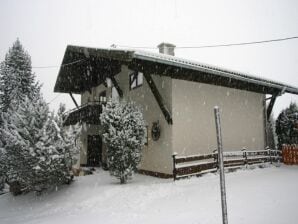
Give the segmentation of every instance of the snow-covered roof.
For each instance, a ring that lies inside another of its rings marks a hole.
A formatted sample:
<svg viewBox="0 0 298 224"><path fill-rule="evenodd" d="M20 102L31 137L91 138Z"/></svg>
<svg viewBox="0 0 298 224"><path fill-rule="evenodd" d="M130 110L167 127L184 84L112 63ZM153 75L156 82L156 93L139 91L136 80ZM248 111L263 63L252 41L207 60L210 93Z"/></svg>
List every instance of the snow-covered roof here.
<svg viewBox="0 0 298 224"><path fill-rule="evenodd" d="M134 57L140 59L153 61L175 66L178 66L190 69L197 70L217 75L249 82L252 83L259 84L276 88L278 88L282 91L290 92L298 95L298 88L284 83L275 81L257 76L228 69L223 68L216 66L198 62L170 55L163 54L137 50L133 51Z"/></svg>
<svg viewBox="0 0 298 224"><path fill-rule="evenodd" d="M231 86L231 88L243 88L247 90L271 94L275 93L275 94L287 92L289 93L298 94L298 88L284 83L262 78L258 76L253 75L202 63L174 56L135 49L101 48L93 48L69 45L66 50L56 83L55 88L55 92L70 92L78 93L88 85L93 84L91 79L87 84L85 79L88 79L89 74L84 74L81 72L75 71L79 68L75 66L64 66L62 65L72 64L74 61L89 60L89 65L94 63L95 58L108 60L108 63L114 62L115 67L122 63L129 65L140 63L148 63L165 66L169 68L174 68L178 71L173 78L192 80L195 80L199 82L206 78L204 76L209 75L207 83L219 85ZM104 70L107 66L107 62L101 66ZM96 85L99 85L98 78L104 80L104 77L98 77ZM111 70L105 70L100 73L106 73ZM193 71L192 74L184 71ZM73 79L77 81L69 81ZM192 76L191 78L186 76Z"/></svg>

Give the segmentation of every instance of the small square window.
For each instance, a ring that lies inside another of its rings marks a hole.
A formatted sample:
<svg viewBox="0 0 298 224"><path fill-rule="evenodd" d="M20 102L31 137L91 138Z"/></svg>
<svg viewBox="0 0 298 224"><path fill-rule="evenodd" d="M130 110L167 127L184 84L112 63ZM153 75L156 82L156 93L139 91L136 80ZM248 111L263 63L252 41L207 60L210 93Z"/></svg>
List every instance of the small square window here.
<svg viewBox="0 0 298 224"><path fill-rule="evenodd" d="M142 86L143 82L143 73L139 72L136 71L136 72L131 73L129 76L130 86L130 90L134 89L138 87Z"/></svg>

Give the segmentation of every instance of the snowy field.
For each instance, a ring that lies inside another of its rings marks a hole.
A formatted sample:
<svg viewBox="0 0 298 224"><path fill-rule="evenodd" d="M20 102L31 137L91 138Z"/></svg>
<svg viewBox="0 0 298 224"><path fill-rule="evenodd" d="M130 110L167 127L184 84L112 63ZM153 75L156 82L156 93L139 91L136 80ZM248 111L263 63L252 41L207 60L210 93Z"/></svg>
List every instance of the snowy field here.
<svg viewBox="0 0 298 224"><path fill-rule="evenodd" d="M77 178L75 182L68 187L64 187L56 191L51 192L38 197L31 194L15 197L8 194L0 196L0 224L29 223L47 223L64 224L101 223L106 224L115 223L151 223L155 224L160 223L182 223L189 224L193 223L216 224L222 223L221 216L219 181L219 174L209 174L199 178L184 179L174 182L141 175L136 175L134 179L125 185L121 185L106 172L100 170L94 175ZM246 224L262 224L266 223L275 224L293 224L298 222L298 214L297 210L298 204L298 167L281 166L250 170L240 170L226 175L228 215L229 223Z"/></svg>

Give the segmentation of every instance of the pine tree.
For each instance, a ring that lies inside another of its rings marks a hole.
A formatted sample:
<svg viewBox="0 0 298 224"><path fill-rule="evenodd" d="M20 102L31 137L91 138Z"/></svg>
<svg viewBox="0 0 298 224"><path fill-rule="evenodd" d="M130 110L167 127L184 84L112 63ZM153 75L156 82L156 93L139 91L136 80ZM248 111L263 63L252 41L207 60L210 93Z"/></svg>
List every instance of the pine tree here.
<svg viewBox="0 0 298 224"><path fill-rule="evenodd" d="M39 94L40 90L40 85L35 82L35 76L33 72L32 73L31 59L28 53L24 49L18 38L5 56L5 60L1 63L0 68L0 106L3 112L5 111L15 103L17 104L21 101L26 97L33 99L36 94Z"/></svg>
<svg viewBox="0 0 298 224"><path fill-rule="evenodd" d="M5 151L5 165L7 173L6 178L11 187L15 193L20 193L22 188L28 191L35 191L39 192L52 186L56 186L64 183L68 183L72 178L69 171L70 169L67 158L69 157L68 150L63 144L63 140L61 136L61 131L56 122L54 114L50 114L48 106L41 96L37 95L31 100L27 98L18 105L15 105L13 109L9 108L7 112L3 114L3 127L0 128L0 133L3 137L4 141L3 147Z"/></svg>
<svg viewBox="0 0 298 224"><path fill-rule="evenodd" d="M291 103L288 108L284 109L279 115L276 121L276 133L278 137L278 146L281 150L282 144L297 144L298 142L298 107L296 103Z"/></svg>
<svg viewBox="0 0 298 224"><path fill-rule="evenodd" d="M141 110L135 103L131 102L130 103L114 101L112 100L106 104L100 117L101 123L104 128L103 138L107 146L107 161L110 174L119 178L121 183L126 183L127 179L132 176L133 172L137 169L137 165L140 163L141 157L141 150L145 142L145 122Z"/></svg>

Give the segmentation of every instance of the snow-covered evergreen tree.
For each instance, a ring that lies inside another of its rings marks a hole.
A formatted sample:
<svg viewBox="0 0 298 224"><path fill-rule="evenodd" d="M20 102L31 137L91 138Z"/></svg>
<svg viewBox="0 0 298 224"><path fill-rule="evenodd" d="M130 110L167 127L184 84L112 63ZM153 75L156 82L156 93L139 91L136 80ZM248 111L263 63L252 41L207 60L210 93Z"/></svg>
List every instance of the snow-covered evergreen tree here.
<svg viewBox="0 0 298 224"><path fill-rule="evenodd" d="M267 123L266 129L267 135L267 146L271 149L275 149L276 147L277 135L276 137L275 130L275 121L273 116L271 113L271 115L268 122Z"/></svg>
<svg viewBox="0 0 298 224"><path fill-rule="evenodd" d="M72 167L72 165L76 164L78 160L80 149L81 144L80 143L80 135L82 127L78 122L77 124L68 127L64 127L63 124L65 118L64 113L65 115L66 109L65 104L60 104L57 113L57 117L56 115L55 120L57 124L60 131L60 136L61 138L59 143L60 147L64 148L66 154L65 158L67 163L69 167Z"/></svg>
<svg viewBox="0 0 298 224"><path fill-rule="evenodd" d="M64 183L68 183L72 178L69 171L70 169L67 158L69 158L68 150L63 143L60 129L56 123L54 114L49 114L49 108L41 96L37 95L31 100L27 98L18 105L15 105L13 109L8 108L7 112L3 114L3 124L0 129L0 133L3 137L4 142L3 147L5 151L5 162L5 166L7 170L6 178L11 187L16 186L21 187L29 191L37 191L39 192L52 186L56 186ZM17 189L14 193L19 193L21 189Z"/></svg>
<svg viewBox="0 0 298 224"><path fill-rule="evenodd" d="M24 49L19 40L17 39L9 50L5 57L5 60L1 63L0 68L0 107L2 111L6 111L13 103L17 103L21 101L26 97L31 99L40 92L40 85L35 82L35 76L33 72L32 73L31 59L28 53Z"/></svg>
<svg viewBox="0 0 298 224"><path fill-rule="evenodd" d="M134 102L120 102L116 100L109 100L103 110L103 111L100 117L101 123L104 128L103 139L107 146L107 161L110 174L119 178L121 183L125 183L137 168L137 166L141 159L141 150L145 142L145 122L143 118L143 115L139 107Z"/></svg>
<svg viewBox="0 0 298 224"><path fill-rule="evenodd" d="M276 121L276 132L278 139L278 144L280 150L283 144L297 144L298 142L298 107L296 103L291 103L288 108L284 109L279 115Z"/></svg>
<svg viewBox="0 0 298 224"><path fill-rule="evenodd" d="M5 166L5 164L3 162L5 158L5 152L2 146L1 141L0 143L0 193L3 189L5 184L6 176L6 171L7 173Z"/></svg>

